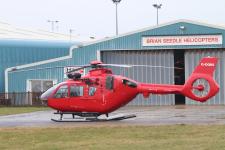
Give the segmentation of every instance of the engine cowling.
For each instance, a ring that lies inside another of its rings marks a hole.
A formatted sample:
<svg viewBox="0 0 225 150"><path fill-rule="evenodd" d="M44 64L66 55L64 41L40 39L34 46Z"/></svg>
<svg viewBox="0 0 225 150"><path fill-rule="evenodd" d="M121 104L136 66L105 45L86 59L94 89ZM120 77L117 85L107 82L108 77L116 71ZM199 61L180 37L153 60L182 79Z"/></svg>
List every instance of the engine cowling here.
<svg viewBox="0 0 225 150"><path fill-rule="evenodd" d="M70 79L77 80L75 79L80 79L81 77L81 73L70 73L66 75L68 76L67 77Z"/></svg>

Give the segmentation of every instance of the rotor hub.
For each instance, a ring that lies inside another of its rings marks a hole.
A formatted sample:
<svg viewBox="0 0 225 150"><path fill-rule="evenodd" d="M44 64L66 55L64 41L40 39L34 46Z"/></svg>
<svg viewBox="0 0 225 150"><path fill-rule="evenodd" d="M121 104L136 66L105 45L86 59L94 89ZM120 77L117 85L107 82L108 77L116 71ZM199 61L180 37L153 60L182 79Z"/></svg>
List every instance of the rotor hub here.
<svg viewBox="0 0 225 150"><path fill-rule="evenodd" d="M209 94L210 90L210 86L209 82L205 79L204 78L200 78L196 80L195 80L192 85L192 93L197 97L201 98L205 97Z"/></svg>

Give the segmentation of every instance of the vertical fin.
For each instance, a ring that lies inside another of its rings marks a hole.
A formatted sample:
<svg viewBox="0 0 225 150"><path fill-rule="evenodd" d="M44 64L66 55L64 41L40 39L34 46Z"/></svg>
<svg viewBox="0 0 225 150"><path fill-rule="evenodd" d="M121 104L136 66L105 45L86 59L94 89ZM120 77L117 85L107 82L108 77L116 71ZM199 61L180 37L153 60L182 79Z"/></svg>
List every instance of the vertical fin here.
<svg viewBox="0 0 225 150"><path fill-rule="evenodd" d="M217 65L218 58L214 57L206 57L202 59L201 60L198 66L197 66L192 74L198 73L201 74L207 74L211 76L213 76L213 74L216 68L216 63Z"/></svg>

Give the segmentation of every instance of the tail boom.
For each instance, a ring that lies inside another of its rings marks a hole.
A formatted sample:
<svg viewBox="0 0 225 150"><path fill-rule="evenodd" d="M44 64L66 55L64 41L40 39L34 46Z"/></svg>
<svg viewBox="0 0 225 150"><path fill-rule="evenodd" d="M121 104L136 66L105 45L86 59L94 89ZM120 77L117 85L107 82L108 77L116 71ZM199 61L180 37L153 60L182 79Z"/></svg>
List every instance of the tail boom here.
<svg viewBox="0 0 225 150"><path fill-rule="evenodd" d="M150 94L162 94L160 95L169 94L182 94L182 90L184 86L182 85L177 85L161 84L153 84L139 83L138 88L138 92L142 94L145 98L148 98Z"/></svg>
<svg viewBox="0 0 225 150"><path fill-rule="evenodd" d="M184 85L177 85L161 84L152 84L140 83L138 87L138 91L141 93L145 93L158 94L181 94L183 86Z"/></svg>

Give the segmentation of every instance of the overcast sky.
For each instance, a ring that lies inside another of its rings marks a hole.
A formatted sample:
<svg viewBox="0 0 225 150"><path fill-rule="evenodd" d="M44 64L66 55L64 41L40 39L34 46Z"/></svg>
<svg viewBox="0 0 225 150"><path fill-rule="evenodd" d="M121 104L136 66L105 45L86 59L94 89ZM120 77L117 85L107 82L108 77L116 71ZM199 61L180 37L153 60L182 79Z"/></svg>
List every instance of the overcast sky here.
<svg viewBox="0 0 225 150"><path fill-rule="evenodd" d="M21 27L25 27L33 29L38 29L51 30L51 25L47 21L48 19L53 20L59 20L59 27L58 31L64 33L69 33L69 29L74 29L74 34L79 34L83 36L89 36L102 37L113 36L115 33L115 6L112 2L112 0L0 0L0 22L6 22L13 25ZM156 25L156 10L151 5L155 3L163 3L162 9L159 12L159 22L163 23L180 19L186 19L204 22L219 25L225 25L225 0L122 0L118 6L119 20L119 33L124 33L146 27Z"/></svg>

